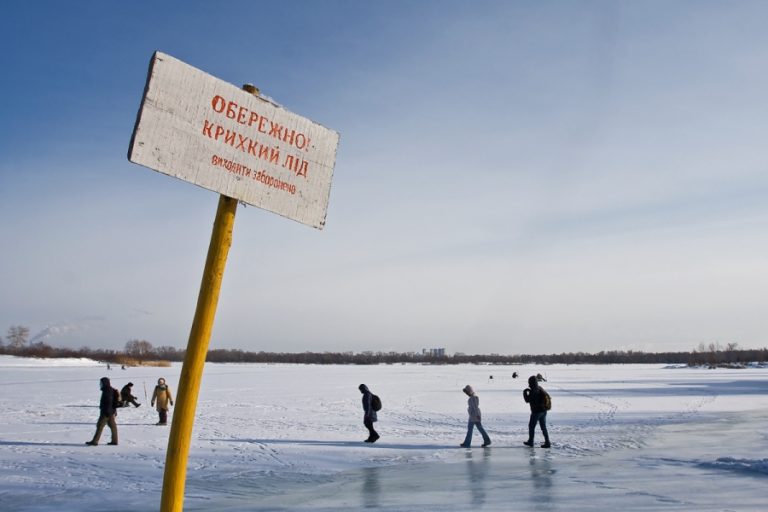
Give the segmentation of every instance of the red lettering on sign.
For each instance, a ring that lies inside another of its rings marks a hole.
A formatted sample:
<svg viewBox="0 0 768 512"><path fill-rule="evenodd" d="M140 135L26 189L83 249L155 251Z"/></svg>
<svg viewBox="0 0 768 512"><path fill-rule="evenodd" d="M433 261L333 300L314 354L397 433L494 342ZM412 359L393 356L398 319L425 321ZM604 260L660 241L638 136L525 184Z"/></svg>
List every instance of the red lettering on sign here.
<svg viewBox="0 0 768 512"><path fill-rule="evenodd" d="M297 172L297 176L302 176L306 178L307 177L308 169L308 162L302 159L299 168Z"/></svg>
<svg viewBox="0 0 768 512"><path fill-rule="evenodd" d="M231 119L235 119L236 118L235 109L237 108L237 104L231 101L227 104L226 116Z"/></svg>
<svg viewBox="0 0 768 512"><path fill-rule="evenodd" d="M211 106L214 112L223 115L239 124L250 127L254 126L257 131L298 149L308 151L310 147L310 138L305 134L292 129L291 130L275 121L269 119L252 110L233 101L229 101L220 95L216 95L211 100ZM226 132L219 132L218 126L212 136L210 127L214 124L209 123L203 126L204 134L217 139ZM228 135L226 141L234 146L232 135ZM237 145L245 151L245 143Z"/></svg>
<svg viewBox="0 0 768 512"><path fill-rule="evenodd" d="M207 137L212 138L211 128L215 125L206 120L204 120L203 133L203 134L209 136Z"/></svg>
<svg viewBox="0 0 768 512"><path fill-rule="evenodd" d="M212 107L215 112L219 113L223 112L224 109L226 105L226 101L222 97L217 95L212 100Z"/></svg>
<svg viewBox="0 0 768 512"><path fill-rule="evenodd" d="M272 121L270 121L270 128L269 135L274 137L278 139L282 139L282 126Z"/></svg>
<svg viewBox="0 0 768 512"><path fill-rule="evenodd" d="M267 146L248 136L204 119L202 130L203 135L228 145L237 150L276 165L280 165L281 155L280 146ZM290 130L270 121L270 130L281 134L281 140L302 147L309 143L309 139L294 130ZM308 173L309 162L295 155L285 154L282 167L291 171L297 176L307 177ZM229 109L229 107L224 107L223 99L219 100L213 99L212 103L216 108ZM241 117L241 109L234 110L234 106L232 112ZM222 165L219 161L211 160L214 165ZM259 117L259 125L263 121L264 117ZM232 102L225 105L234 105ZM214 158L220 158L216 154Z"/></svg>
<svg viewBox="0 0 768 512"><path fill-rule="evenodd" d="M237 122L241 124L245 124L245 119L246 115L250 112L247 108L241 106L238 111Z"/></svg>
<svg viewBox="0 0 768 512"><path fill-rule="evenodd" d="M249 139L247 151L248 153L253 155L254 156L258 156L256 152L256 149L259 143L252 139Z"/></svg>

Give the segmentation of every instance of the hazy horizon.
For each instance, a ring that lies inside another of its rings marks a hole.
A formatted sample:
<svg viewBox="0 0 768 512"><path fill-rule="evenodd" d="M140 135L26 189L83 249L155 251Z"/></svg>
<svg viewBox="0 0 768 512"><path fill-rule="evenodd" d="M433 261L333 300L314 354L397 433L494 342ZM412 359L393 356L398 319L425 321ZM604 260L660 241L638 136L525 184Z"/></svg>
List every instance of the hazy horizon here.
<svg viewBox="0 0 768 512"><path fill-rule="evenodd" d="M214 8L205 2L66 3L35 1L6 4L1 24L4 111L0 131L0 284L0 337L12 325L28 325L31 337L61 347L98 346L121 349L129 339L144 339L156 346L186 347L218 198L216 194L128 162L126 156L152 53L158 49L232 84L254 83L278 104L341 133L325 229L319 231L256 208L239 206L210 348L240 348L253 351L407 351L435 347L466 353L548 353L609 350L680 351L711 343L766 346L768 323L762 309L768 290L768 178L764 134L768 128L766 3L758 2L500 2L289 2L282 4L235 1Z"/></svg>

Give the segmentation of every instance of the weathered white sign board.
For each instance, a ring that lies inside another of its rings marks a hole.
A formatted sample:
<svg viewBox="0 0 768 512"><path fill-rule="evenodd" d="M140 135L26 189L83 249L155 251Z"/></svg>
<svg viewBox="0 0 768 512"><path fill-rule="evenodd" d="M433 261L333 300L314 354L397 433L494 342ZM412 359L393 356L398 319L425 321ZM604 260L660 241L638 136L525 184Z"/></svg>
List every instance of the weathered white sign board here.
<svg viewBox="0 0 768 512"><path fill-rule="evenodd" d="M128 156L130 161L320 229L324 226L339 137L338 133L291 112L160 52L155 52L151 62L144 95L131 141Z"/></svg>

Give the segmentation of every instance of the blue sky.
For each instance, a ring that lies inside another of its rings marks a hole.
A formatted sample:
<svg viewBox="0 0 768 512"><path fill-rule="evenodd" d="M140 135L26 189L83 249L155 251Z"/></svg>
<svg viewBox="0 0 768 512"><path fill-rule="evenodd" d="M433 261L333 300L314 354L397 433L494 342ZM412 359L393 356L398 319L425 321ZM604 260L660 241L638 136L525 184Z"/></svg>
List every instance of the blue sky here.
<svg viewBox="0 0 768 512"><path fill-rule="evenodd" d="M131 338L180 347L186 346L217 201L216 194L127 162L126 154L152 53L158 49L237 86L249 81L290 110L338 131L341 137L325 230L318 231L256 208L239 207L211 347L269 351L382 350L408 351L440 346L451 352L504 353L614 350L687 350L713 342L765 347L768 324L762 309L768 294L768 159L766 155L768 68L768 5L760 2L295 2L29 2L5 4L0 22L3 113L0 128L0 336L12 325L27 325L35 338L57 346L122 348Z"/></svg>

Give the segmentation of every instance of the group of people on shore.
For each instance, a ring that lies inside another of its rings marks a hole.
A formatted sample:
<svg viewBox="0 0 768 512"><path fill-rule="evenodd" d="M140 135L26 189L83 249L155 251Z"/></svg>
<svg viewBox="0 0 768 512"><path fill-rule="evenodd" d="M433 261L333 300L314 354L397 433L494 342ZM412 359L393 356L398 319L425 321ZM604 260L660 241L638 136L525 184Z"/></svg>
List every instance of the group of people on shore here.
<svg viewBox="0 0 768 512"><path fill-rule="evenodd" d="M93 438L84 444L94 446L98 445L104 427L108 426L111 433L111 440L108 445L118 445L118 434L116 418L118 408L127 407L131 404L137 408L141 405L132 392L133 383L129 382L119 392L111 386L109 378L103 377L100 381L101 396L99 406L100 412ZM151 405L156 407L159 417L158 425L166 425L168 408L173 405L173 396L164 378L159 378L152 395Z"/></svg>
<svg viewBox="0 0 768 512"><path fill-rule="evenodd" d="M542 380L541 374L529 377L528 382L529 387L523 391L523 400L530 405L530 415L528 427L528 439L522 443L533 448L535 433L535 428L538 423L544 438L544 443L539 446L550 449L551 445L546 424L547 411L551 409L551 399L549 395L538 383ZM467 432L464 440L459 446L465 448L470 448L475 426L483 439L482 447L487 447L491 445L491 440L488 434L482 426L482 418L478 396L470 385L466 385L462 390L468 397L468 421ZM375 443L380 437L372 424L378 420L377 412L380 408L380 399L370 391L367 385L361 383L358 388L363 395L362 400L364 415L364 424L369 432L369 437L363 442L370 443Z"/></svg>

